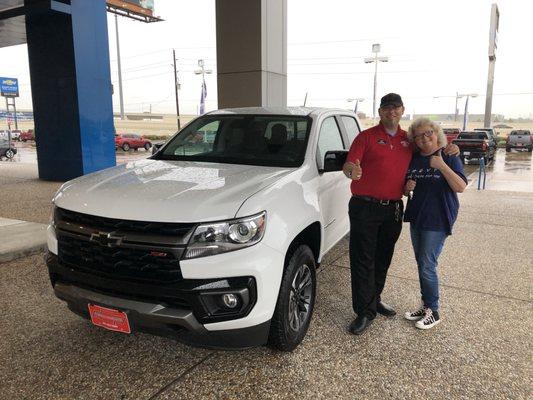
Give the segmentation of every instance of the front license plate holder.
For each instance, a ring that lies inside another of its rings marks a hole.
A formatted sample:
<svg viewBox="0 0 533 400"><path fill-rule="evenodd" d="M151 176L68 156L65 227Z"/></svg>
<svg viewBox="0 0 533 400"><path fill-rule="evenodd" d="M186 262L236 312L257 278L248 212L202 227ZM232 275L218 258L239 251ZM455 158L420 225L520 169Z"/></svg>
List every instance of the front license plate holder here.
<svg viewBox="0 0 533 400"><path fill-rule="evenodd" d="M94 325L113 331L129 334L131 333L131 329L128 316L125 312L92 304L88 304L88 307L91 321Z"/></svg>

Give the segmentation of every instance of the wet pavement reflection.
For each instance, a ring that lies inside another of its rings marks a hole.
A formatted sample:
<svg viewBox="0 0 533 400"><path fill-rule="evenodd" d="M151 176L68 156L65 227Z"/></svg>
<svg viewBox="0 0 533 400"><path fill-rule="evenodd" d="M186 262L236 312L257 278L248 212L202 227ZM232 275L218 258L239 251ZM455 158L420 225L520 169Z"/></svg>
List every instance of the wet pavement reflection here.
<svg viewBox="0 0 533 400"><path fill-rule="evenodd" d="M495 158L486 168L486 189L491 190L533 192L533 169L532 152L512 150L511 152L506 152L505 149L498 149ZM479 173L479 163L473 162L465 166L465 172L471 185L468 187L477 189Z"/></svg>
<svg viewBox="0 0 533 400"><path fill-rule="evenodd" d="M506 152L505 149L498 149L495 158L486 168L486 189L491 190L533 192L533 167L532 152L512 150L511 152ZM2 163L37 164L37 156L35 144L31 143L16 143L18 152L12 161L1 161ZM146 152L143 148L136 151L125 152L121 150L117 150L116 155L117 164L123 164L128 162L146 158L151 155L151 150ZM479 172L479 163L472 160L469 164L465 165L465 175L468 177L470 189L477 189Z"/></svg>
<svg viewBox="0 0 533 400"><path fill-rule="evenodd" d="M13 159L13 160L6 162L11 162L29 164L37 164L37 154L35 144L30 142L22 143L14 142L17 149L17 153ZM137 151L131 150L129 152L125 152L120 149L116 151L116 158L117 164L122 164L140 159L143 159L151 155L152 155L151 150L138 149Z"/></svg>

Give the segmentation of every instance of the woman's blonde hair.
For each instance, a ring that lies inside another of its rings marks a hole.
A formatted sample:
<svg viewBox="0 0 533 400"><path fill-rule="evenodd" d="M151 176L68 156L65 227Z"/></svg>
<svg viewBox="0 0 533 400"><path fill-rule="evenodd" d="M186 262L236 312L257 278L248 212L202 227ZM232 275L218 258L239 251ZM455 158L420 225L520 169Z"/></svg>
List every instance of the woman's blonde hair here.
<svg viewBox="0 0 533 400"><path fill-rule="evenodd" d="M436 123L427 118L418 118L409 126L407 135L409 140L414 143L417 150L418 150L418 145L417 147L414 138L414 134L415 130L421 127L429 126L437 136L438 142L439 147L445 147L448 143L447 138L439 124Z"/></svg>

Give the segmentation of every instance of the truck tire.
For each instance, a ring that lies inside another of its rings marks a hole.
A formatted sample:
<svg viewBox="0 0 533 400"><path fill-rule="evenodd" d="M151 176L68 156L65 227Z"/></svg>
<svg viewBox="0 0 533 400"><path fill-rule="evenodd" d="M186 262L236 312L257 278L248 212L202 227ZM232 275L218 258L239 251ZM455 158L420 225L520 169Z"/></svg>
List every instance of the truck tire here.
<svg viewBox="0 0 533 400"><path fill-rule="evenodd" d="M510 152L511 150L511 148L510 147L506 147L506 152Z"/></svg>
<svg viewBox="0 0 533 400"><path fill-rule="evenodd" d="M147 152L151 147L151 144L152 143L148 142L144 144L144 148Z"/></svg>
<svg viewBox="0 0 533 400"><path fill-rule="evenodd" d="M10 149L7 149L5 153L5 157L8 159L12 159L14 156L14 151Z"/></svg>
<svg viewBox="0 0 533 400"><path fill-rule="evenodd" d="M123 143L121 147L122 147L123 151L127 152L128 151L130 150L130 145L127 143Z"/></svg>
<svg viewBox="0 0 533 400"><path fill-rule="evenodd" d="M276 349L289 352L295 349L301 342L307 333L314 307L316 291L316 263L311 249L306 245L300 245L293 251L288 260L282 279L275 311L271 323L268 342L270 346Z"/></svg>

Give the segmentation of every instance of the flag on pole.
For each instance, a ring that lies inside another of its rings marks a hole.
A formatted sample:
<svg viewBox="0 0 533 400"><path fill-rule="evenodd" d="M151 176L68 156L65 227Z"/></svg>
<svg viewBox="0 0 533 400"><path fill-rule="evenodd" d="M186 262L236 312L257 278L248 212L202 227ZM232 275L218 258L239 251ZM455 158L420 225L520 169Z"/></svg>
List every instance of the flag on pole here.
<svg viewBox="0 0 533 400"><path fill-rule="evenodd" d="M203 115L205 112L205 100L207 96L207 92L205 80L203 80L202 84L201 95L200 104L199 115Z"/></svg>

